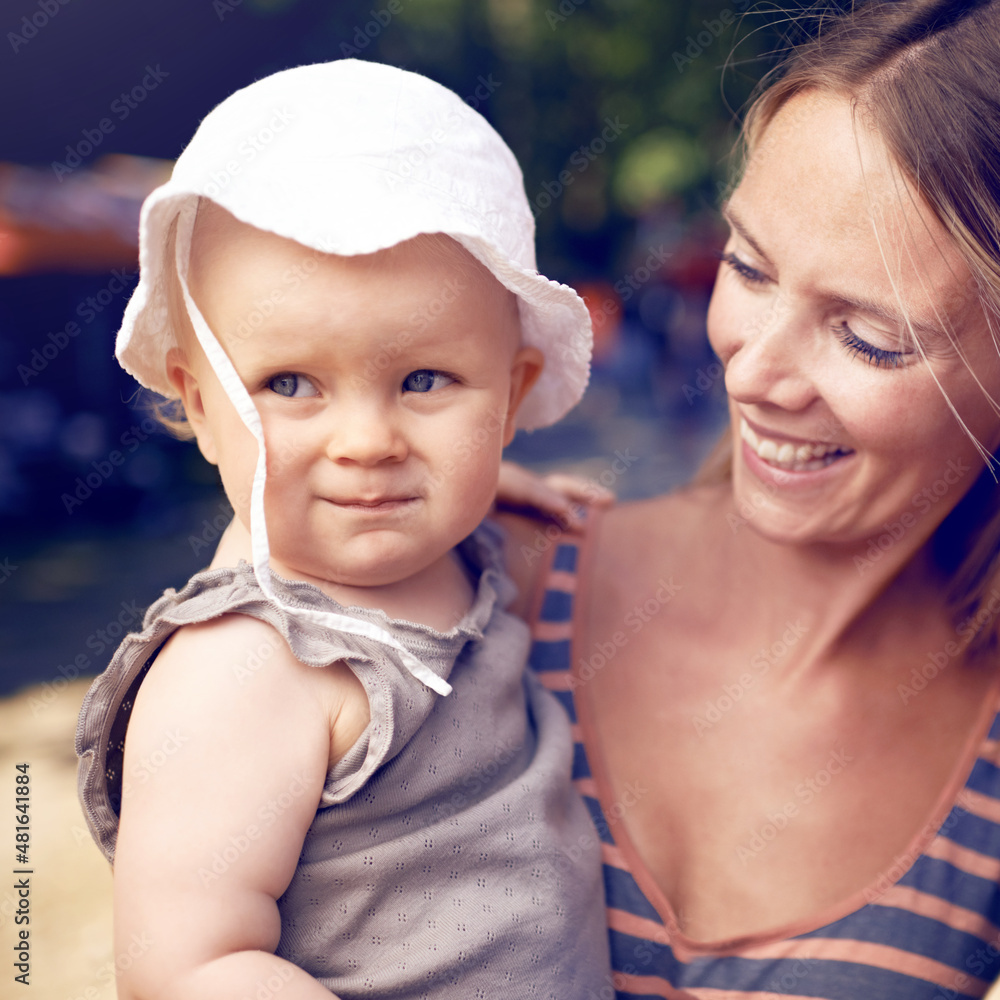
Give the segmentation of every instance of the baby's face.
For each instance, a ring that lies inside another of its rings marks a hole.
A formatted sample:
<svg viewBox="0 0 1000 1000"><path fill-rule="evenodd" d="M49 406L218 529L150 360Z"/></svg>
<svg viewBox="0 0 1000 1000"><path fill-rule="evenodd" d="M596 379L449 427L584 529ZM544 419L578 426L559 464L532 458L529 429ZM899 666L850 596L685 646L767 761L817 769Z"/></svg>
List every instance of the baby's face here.
<svg viewBox="0 0 1000 1000"><path fill-rule="evenodd" d="M189 282L192 297L230 357L261 416L267 448L266 516L274 570L288 577L353 586L379 586L403 581L433 564L476 527L493 501L502 448L513 436L515 409L541 367L539 351L520 348L516 303L494 278L456 243L443 237L420 237L386 251L354 258L319 254L289 240L251 228L213 207L196 229ZM187 410L204 455L218 465L226 492L241 520L249 526L249 499L258 448L198 347L187 346Z"/></svg>

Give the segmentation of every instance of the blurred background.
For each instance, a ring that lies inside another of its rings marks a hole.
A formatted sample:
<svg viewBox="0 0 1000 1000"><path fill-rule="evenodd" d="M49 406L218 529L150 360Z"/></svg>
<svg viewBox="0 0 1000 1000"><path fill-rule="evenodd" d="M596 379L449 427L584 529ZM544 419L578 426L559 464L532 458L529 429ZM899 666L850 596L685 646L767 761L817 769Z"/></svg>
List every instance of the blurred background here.
<svg viewBox="0 0 1000 1000"><path fill-rule="evenodd" d="M88 677L102 670L123 633L139 625L143 610L166 586L179 586L206 562L229 510L214 473L194 449L153 427L133 381L113 361L113 338L136 277L136 227L141 199L164 178L203 115L233 90L290 65L348 57L379 60L424 73L452 89L488 118L518 156L536 221L539 269L584 293L595 322L594 378L583 402L559 426L515 439L509 456L538 470L573 469L628 499L661 492L687 480L725 422L722 373L705 340L705 312L723 239L716 211L732 166L733 122L775 43L768 17L746 12L747 0L148 0L6 0L0 7L0 90L4 95L0 134L0 645L0 786L13 788L13 762L30 761L36 783L35 832L48 867L37 877L36 998L97 1000L113 996L106 866L90 845L71 794L75 762L69 737ZM0 889L0 943L14 939L10 893ZM84 889L67 874L83 865L94 876Z"/></svg>

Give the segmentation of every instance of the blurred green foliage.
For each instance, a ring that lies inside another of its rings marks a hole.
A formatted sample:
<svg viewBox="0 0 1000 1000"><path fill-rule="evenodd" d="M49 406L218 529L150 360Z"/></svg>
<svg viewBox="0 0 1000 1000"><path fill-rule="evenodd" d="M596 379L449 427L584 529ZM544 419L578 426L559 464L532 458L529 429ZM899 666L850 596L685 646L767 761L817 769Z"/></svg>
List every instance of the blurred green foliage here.
<svg viewBox="0 0 1000 1000"><path fill-rule="evenodd" d="M355 10L355 24L347 24L343 7L329 17L328 30L341 39L335 54L377 58L421 72L450 87L483 112L508 142L523 167L527 193L536 215L542 264L557 274L610 274L628 252L637 219L667 209L680 217L715 207L728 177L735 134L733 120L765 66L760 57L774 44L766 18L743 13L747 0L380 0Z"/></svg>

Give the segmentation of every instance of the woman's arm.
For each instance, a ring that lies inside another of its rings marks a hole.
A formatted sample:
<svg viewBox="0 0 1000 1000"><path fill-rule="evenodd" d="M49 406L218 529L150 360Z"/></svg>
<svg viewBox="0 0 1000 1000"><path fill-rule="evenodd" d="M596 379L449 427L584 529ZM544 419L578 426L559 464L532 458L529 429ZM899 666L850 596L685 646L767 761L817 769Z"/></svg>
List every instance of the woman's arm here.
<svg viewBox="0 0 1000 1000"><path fill-rule="evenodd" d="M557 473L541 476L513 462L502 461L497 490L497 504L500 509L513 508L551 518L570 528L582 525L582 510L589 505L608 507L614 503L615 495L595 481L576 475Z"/></svg>
<svg viewBox="0 0 1000 1000"><path fill-rule="evenodd" d="M282 931L276 902L291 880L307 830L314 818L331 757L348 748L367 723L367 702L360 684L345 666L317 669L301 665L272 627L243 615L229 615L215 621L182 629L165 645L140 689L128 730L124 761L122 813L115 860L115 951L135 958L118 977L119 1000L234 1000L257 995L262 985L279 977L286 1000L330 1000L331 993L300 969L273 955Z"/></svg>
<svg viewBox="0 0 1000 1000"><path fill-rule="evenodd" d="M504 552L506 567L518 590L518 596L508 610L524 619L530 614L540 569L546 563L542 557L552 544L553 534L581 527L586 506L609 507L615 502L615 495L599 484L583 477L557 472L547 476L541 476L513 462L500 462L500 479L497 485L497 512L492 516L507 531L507 542Z"/></svg>
<svg viewBox="0 0 1000 1000"><path fill-rule="evenodd" d="M615 495L597 483L579 476L557 473L542 477L514 463L505 461L501 465L497 494L497 512L493 516L506 530L505 562L507 571L517 585L519 596L508 610L525 619L531 611L540 570L545 561L542 557L551 545L554 533L581 527L586 506L610 507L614 503Z"/></svg>

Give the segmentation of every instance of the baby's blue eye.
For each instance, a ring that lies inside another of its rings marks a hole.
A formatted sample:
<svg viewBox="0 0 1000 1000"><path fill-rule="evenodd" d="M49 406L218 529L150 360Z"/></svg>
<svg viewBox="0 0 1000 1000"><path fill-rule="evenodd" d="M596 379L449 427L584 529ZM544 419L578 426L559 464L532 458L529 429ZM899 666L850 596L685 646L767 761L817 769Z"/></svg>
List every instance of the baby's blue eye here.
<svg viewBox="0 0 1000 1000"><path fill-rule="evenodd" d="M425 393L435 389L439 389L454 381L452 377L443 372L435 370L417 370L407 375L402 384L403 391Z"/></svg>
<svg viewBox="0 0 1000 1000"><path fill-rule="evenodd" d="M277 394L290 398L298 398L318 395L318 391L307 377L294 374L282 374L271 379L268 383L268 388Z"/></svg>

